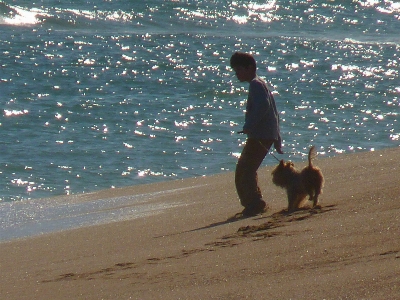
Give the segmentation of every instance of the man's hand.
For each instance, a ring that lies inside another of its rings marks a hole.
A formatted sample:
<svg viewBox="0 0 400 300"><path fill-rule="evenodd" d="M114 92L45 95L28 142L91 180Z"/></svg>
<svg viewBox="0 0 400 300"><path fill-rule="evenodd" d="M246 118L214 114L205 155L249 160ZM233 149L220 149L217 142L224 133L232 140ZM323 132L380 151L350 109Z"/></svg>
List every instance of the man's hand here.
<svg viewBox="0 0 400 300"><path fill-rule="evenodd" d="M275 148L275 150L278 151L276 152L280 154L284 154L284 153L280 147L279 148Z"/></svg>
<svg viewBox="0 0 400 300"><path fill-rule="evenodd" d="M284 152L282 150L282 145L280 137L278 141L277 139L274 143L274 147L278 154L284 154Z"/></svg>
<svg viewBox="0 0 400 300"><path fill-rule="evenodd" d="M241 130L243 131L239 131L236 133L242 134L246 134L250 133L246 130Z"/></svg>

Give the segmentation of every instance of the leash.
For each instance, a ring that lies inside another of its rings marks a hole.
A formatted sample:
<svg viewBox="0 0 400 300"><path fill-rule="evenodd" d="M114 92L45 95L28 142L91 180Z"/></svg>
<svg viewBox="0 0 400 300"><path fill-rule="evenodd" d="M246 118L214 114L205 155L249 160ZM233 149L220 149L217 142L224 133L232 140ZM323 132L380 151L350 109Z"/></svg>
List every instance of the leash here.
<svg viewBox="0 0 400 300"><path fill-rule="evenodd" d="M273 153L268 150L270 149L268 149L262 144L260 140L257 141L262 145L262 147L266 150L267 150L269 154L275 158L279 163L280 161Z"/></svg>
<svg viewBox="0 0 400 300"><path fill-rule="evenodd" d="M268 153L273 156L279 163L281 161L271 152Z"/></svg>
<svg viewBox="0 0 400 300"><path fill-rule="evenodd" d="M258 141L262 147L266 150L267 150L268 153L272 156L279 162L281 161L273 154L273 153L268 150L270 149L268 149L262 144L260 140L258 140ZM240 132L236 132L240 134L245 133L242 131L238 131Z"/></svg>

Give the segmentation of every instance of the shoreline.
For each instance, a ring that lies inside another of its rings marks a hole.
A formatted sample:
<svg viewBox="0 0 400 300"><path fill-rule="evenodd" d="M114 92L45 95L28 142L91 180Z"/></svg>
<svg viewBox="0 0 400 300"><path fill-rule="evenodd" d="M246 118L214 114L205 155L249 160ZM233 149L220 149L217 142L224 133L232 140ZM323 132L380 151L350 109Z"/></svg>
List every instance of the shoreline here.
<svg viewBox="0 0 400 300"><path fill-rule="evenodd" d="M2 272L0 286L5 299L49 299L57 293L59 299L242 299L247 297L253 299L336 299L340 298L361 299L400 298L399 264L400 254L399 226L400 216L400 185L396 175L400 167L400 147L314 160L315 165L320 167L325 177L325 187L320 199L322 208L314 210L306 209L287 215L283 211L287 204L284 191L272 185L270 178L271 167L263 167L258 174L264 197L272 208L265 214L251 218L229 221L230 217L241 210L234 186L233 173L228 173L150 185L121 188L116 195L114 189L86 196L86 201L104 197L160 192L160 197L154 200L170 203L180 200L183 205L169 208L156 215L63 231L30 238L0 243ZM163 194L161 191L179 189L177 193ZM296 163L297 168L304 167L305 163ZM184 189L194 185L195 189Z"/></svg>
<svg viewBox="0 0 400 300"><path fill-rule="evenodd" d="M179 193L183 190L198 188L195 186L191 186L167 190L139 193L135 193L134 190L139 190L131 187L120 190L111 189L98 192L73 196L65 196L54 198L40 199L24 203L7 203L3 205L2 210L7 220L2 223L1 230L2 234L0 238L0 243L14 240L34 238L38 236L86 227L94 226L139 218L162 213L164 210L183 205L180 201L170 202L164 202L160 199L170 194ZM5 224L14 217L13 224Z"/></svg>
<svg viewBox="0 0 400 300"><path fill-rule="evenodd" d="M23 239L28 239L49 234L86 227L94 226L139 218L159 214L169 207L184 206L189 204L182 201L168 204L156 199L163 198L167 194L177 192L181 189L193 189L196 185L203 186L209 180L213 181L213 177L231 177L233 182L234 172L230 171L209 175L187 178L114 188L105 189L93 192L70 195L63 195L47 198L32 199L26 202L6 202L1 205L10 207L10 211L3 213L7 218L10 214L19 215L30 215L25 225L23 220L18 220L19 228L12 229L13 225L7 226L3 220L2 233L0 243ZM315 162L343 158L355 155L365 155L370 153L394 150L400 148L386 148L381 150L347 154L316 159ZM259 172L262 177L260 181L267 178L276 164L261 166ZM295 166L303 166L306 162L305 158L303 161L295 161ZM51 211L51 215L45 214L46 209ZM260 182L260 187L265 186L264 182ZM146 206L149 201L152 207ZM48 226L41 224L47 222ZM233 185L230 189L236 189ZM176 187L171 190L171 186ZM36 214L38 217L35 221Z"/></svg>
<svg viewBox="0 0 400 300"><path fill-rule="evenodd" d="M32 197L30 195L26 197L25 196L18 200L6 200L0 201L0 205L8 203L25 202L46 200L53 199L68 199L85 195L90 195L104 192L106 190L115 190L129 188L143 185L143 186L168 182L172 182L186 180L194 178L207 177L222 174L235 172L236 162L229 166L231 168L221 169L215 173L195 175L189 175L177 178L169 177L158 178L154 181L135 183L120 185L97 188L89 191L77 191L70 194L41 195ZM296 163L301 163L307 159L308 149L303 149L303 151L286 153L283 155L278 155L274 151L275 159L269 152L263 162L260 168L275 166L277 162L275 158L280 159L290 160ZM387 147L375 149L376 148L358 150L354 152L346 152L342 153L331 151L319 156L319 159L327 159L344 155L354 155L371 152L383 151L387 149L395 149L399 147ZM236 161L238 157L235 157Z"/></svg>

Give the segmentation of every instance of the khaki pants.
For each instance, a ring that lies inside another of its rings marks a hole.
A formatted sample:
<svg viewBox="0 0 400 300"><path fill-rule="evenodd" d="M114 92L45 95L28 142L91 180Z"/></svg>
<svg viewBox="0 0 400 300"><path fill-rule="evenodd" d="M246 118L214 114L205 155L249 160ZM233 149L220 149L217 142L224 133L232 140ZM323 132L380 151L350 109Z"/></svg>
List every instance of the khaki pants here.
<svg viewBox="0 0 400 300"><path fill-rule="evenodd" d="M261 189L258 186L258 180L257 171L274 141L272 140L261 140L250 138L248 138L237 164L235 174L235 183L240 202L242 206L247 207L252 204L256 203L262 199Z"/></svg>

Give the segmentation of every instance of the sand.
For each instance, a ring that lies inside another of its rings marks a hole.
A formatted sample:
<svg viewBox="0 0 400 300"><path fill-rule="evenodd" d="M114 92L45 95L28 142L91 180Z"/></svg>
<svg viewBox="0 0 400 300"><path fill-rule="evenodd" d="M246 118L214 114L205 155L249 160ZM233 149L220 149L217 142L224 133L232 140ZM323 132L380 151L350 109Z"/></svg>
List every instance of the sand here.
<svg viewBox="0 0 400 300"><path fill-rule="evenodd" d="M344 155L333 158L317 158L314 163L321 168L325 177L325 186L321 201L321 209L304 209L289 215L282 211L287 205L284 191L271 184L271 167L262 168L259 175L264 196L271 208L266 214L232 222L227 219L241 210L235 191L233 173L104 191L90 196L96 198L178 189L175 193L162 193L151 201L165 202L182 201L185 205L168 209L163 213L136 219L54 233L26 239L0 243L1 276L0 281L1 299L273 299L400 299L400 147L381 151ZM302 167L305 163L298 163L296 167Z"/></svg>

